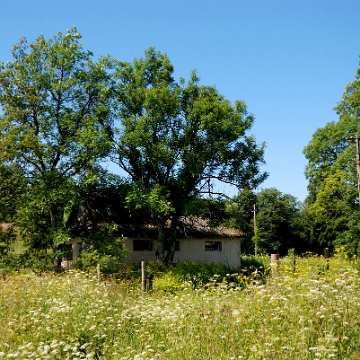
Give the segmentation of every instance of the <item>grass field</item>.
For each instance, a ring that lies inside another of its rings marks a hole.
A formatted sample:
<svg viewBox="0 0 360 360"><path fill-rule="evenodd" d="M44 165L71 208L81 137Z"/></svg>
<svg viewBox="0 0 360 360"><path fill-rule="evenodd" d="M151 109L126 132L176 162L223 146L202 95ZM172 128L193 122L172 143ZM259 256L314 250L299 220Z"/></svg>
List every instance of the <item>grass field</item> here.
<svg viewBox="0 0 360 360"><path fill-rule="evenodd" d="M248 286L238 286L225 281L194 289L193 284L175 279L166 273L154 280L153 291L141 292L139 283L103 281L99 284L95 276L77 272L70 272L58 275L50 274L14 274L0 282L0 358L35 359L246 359L360 359L360 280L356 259L349 260L339 255L329 259L311 256L296 259L296 265L291 257L282 259L279 271L271 273L264 282L256 273L253 281L248 278ZM239 278L244 275L238 274L228 278Z"/></svg>

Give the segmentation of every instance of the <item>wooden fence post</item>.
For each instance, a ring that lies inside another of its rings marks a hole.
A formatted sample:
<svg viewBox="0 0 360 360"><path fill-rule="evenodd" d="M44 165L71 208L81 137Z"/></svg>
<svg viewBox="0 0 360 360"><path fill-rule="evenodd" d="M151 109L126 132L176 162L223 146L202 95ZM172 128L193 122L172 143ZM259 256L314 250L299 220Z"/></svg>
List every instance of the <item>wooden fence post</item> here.
<svg viewBox="0 0 360 360"><path fill-rule="evenodd" d="M98 262L97 267L97 272L98 284L100 284L101 280L101 278L100 265Z"/></svg>
<svg viewBox="0 0 360 360"><path fill-rule="evenodd" d="M146 290L146 276L145 265L145 261L141 261L141 269L142 281L142 285L141 290L144 291Z"/></svg>

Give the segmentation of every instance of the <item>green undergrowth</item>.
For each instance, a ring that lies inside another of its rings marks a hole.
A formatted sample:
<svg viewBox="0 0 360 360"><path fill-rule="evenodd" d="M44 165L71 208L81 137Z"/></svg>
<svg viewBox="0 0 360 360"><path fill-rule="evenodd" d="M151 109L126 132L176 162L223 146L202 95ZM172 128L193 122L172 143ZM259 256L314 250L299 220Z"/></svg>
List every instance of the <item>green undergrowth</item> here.
<svg viewBox="0 0 360 360"><path fill-rule="evenodd" d="M10 274L0 282L0 358L64 360L62 359L146 360L251 359L255 360L274 359L304 359L309 360L332 359L360 359L359 330L360 324L360 286L359 263L356 258L347 258L339 252L330 258L308 255L303 257L289 256L281 259L277 267L267 267L266 282L256 277L261 269L247 269L254 278L246 283L231 284L225 280L228 276L224 269L216 268L219 274L210 275L210 265L186 263L165 270L153 264L147 268L152 269L154 277L153 290L142 292L137 273L138 269L128 270L128 278L116 279L104 278L99 282L96 274L78 271L69 271L61 274L45 273L35 273ZM197 275L200 271L209 273L195 288L190 277ZM224 277L213 284L213 277Z"/></svg>
<svg viewBox="0 0 360 360"><path fill-rule="evenodd" d="M218 286L233 287L243 286L252 281L265 281L268 270L262 259L253 257L246 257L241 269L233 269L226 265L218 263L211 263L192 261L183 261L167 266L161 263L154 261L149 261L145 263L147 286L150 290L157 291L159 290L173 292L189 289L209 288ZM140 283L142 275L139 263L128 265L124 265L118 274L114 274L113 278L119 282L125 282L135 285ZM109 280L109 275L104 277Z"/></svg>

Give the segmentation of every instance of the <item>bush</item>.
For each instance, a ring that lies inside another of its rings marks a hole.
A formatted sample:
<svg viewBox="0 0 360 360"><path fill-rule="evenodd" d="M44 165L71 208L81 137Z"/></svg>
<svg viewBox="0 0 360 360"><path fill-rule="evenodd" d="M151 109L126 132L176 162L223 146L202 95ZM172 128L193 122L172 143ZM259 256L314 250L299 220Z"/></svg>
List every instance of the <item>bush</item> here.
<svg viewBox="0 0 360 360"><path fill-rule="evenodd" d="M244 267L240 271L232 269L226 265L218 263L210 263L191 261L183 261L167 266L162 263L154 261L150 261L146 262L146 275L149 280L151 289L173 292L183 290L187 288L197 289L201 288L210 289L214 287L222 287L227 289L243 287L252 282L257 281L264 282L266 277L269 272L269 266L266 266L262 258L246 257L243 263ZM134 264L122 266L120 280L136 282L140 285L141 279L141 271L139 262Z"/></svg>
<svg viewBox="0 0 360 360"><path fill-rule="evenodd" d="M204 285L208 283L216 277L221 281L228 274L232 272L231 268L226 265L217 263L209 263L190 261L181 261L183 262L176 263L173 267L172 272L174 276L180 279L184 282L190 282L194 288L197 288Z"/></svg>
<svg viewBox="0 0 360 360"><path fill-rule="evenodd" d="M82 270L90 272L95 272L96 270L97 264L100 264L101 272L106 275L118 273L120 271L123 261L129 253L125 245L125 238L112 235L116 231L116 227L105 227L102 231L92 235L85 239L86 246L77 259L76 263L76 267Z"/></svg>
<svg viewBox="0 0 360 360"><path fill-rule="evenodd" d="M213 281L222 282L222 279L226 277L232 270L226 265L215 263L209 263L190 261L181 261L166 267L164 264L155 262L146 262L146 269L147 277L154 279L154 289L169 291L175 291L185 287L190 284L193 289L199 288Z"/></svg>
<svg viewBox="0 0 360 360"><path fill-rule="evenodd" d="M269 268L270 264L270 260L261 256L246 255L241 257L241 269L248 269L261 271L265 271L268 266Z"/></svg>

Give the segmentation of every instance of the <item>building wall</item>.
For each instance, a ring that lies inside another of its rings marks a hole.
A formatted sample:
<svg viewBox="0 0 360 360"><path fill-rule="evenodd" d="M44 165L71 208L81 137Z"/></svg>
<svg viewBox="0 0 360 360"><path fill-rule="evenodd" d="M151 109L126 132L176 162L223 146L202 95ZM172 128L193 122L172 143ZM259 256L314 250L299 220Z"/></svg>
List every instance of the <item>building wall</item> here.
<svg viewBox="0 0 360 360"><path fill-rule="evenodd" d="M228 238L194 238L178 239L179 243L179 250L175 252L174 261L190 260L195 261L222 263L234 268L241 268L241 243L239 238L230 237ZM131 252L125 261L128 263L152 260L156 260L155 253L156 245L156 241L152 240L147 240L143 238L128 238L124 241L126 246ZM73 257L71 264L75 261L80 251L85 245L80 238L74 238L72 243ZM148 250L134 250L134 241L146 241L152 243ZM219 241L221 245L219 249ZM213 243L213 250L210 250L212 247Z"/></svg>
<svg viewBox="0 0 360 360"><path fill-rule="evenodd" d="M178 239L179 243L179 251L175 251L174 261L190 260L197 261L222 263L228 265L233 268L241 268L241 244L239 238L205 238L201 239L187 238L185 239ZM125 261L129 262L133 262L145 260L155 260L155 247L153 242L152 250L134 250L134 240L145 240L138 238L132 238L125 241L127 248L132 252ZM212 243L215 243L214 250L210 250ZM218 249L218 242L221 242L221 250ZM205 250L206 247L209 250Z"/></svg>

